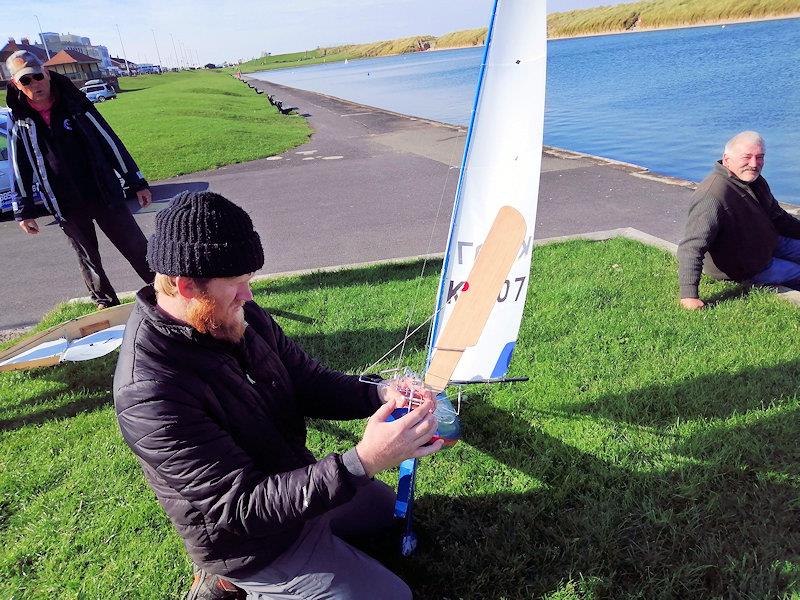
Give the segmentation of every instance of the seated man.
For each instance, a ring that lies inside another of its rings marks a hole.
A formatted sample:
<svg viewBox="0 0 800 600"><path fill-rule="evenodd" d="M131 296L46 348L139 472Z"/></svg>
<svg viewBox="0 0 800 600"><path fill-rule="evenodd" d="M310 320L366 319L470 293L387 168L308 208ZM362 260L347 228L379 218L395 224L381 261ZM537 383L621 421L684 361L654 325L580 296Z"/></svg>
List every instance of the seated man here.
<svg viewBox="0 0 800 600"><path fill-rule="evenodd" d="M365 384L355 377L328 369L306 354L253 299L249 281L265 260L260 240L246 212L216 193L183 193L156 216L154 235L149 240L147 258L156 275L155 283L140 290L127 327L114 378L115 405L122 434L140 461L147 480L184 541L186 549L201 572L194 585L206 585L221 576L247 591L253 597L410 599L411 593L405 583L377 562L343 540L380 531L391 525L395 492L372 476L409 458L425 456L441 449L441 440L428 445L436 429L435 400L427 391L419 408L388 424L386 418L406 401L396 389ZM307 448L305 418L352 419L370 416L362 438L353 449L317 460Z"/></svg>
<svg viewBox="0 0 800 600"><path fill-rule="evenodd" d="M800 221L784 211L774 198L766 181L760 174L764 166L765 142L757 132L746 131L738 134L726 144L722 160L716 163L712 171L693 194L684 236L678 248L681 305L688 309L700 309L705 305L699 298L698 289L705 252L709 253L716 267L732 280L767 285L797 285L800 281Z"/></svg>

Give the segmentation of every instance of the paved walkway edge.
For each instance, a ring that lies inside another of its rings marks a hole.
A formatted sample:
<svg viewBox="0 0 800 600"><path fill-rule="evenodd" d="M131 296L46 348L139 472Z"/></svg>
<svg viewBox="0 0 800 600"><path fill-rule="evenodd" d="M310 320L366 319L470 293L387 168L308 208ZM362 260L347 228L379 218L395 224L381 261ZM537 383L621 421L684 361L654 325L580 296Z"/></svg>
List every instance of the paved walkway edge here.
<svg viewBox="0 0 800 600"><path fill-rule="evenodd" d="M605 241L619 237L624 237L667 252L673 255L677 255L677 245L673 243L633 228L627 227L579 234L545 238L534 240L534 246L541 246L574 240ZM302 276L318 273L329 273L380 265L405 264L421 260L436 260L444 257L444 253L433 254L395 258L391 259L318 268L281 272L255 277L252 281L261 281L287 277ZM775 289L778 297L800 308L800 291L780 286ZM119 293L121 300L135 296L135 291ZM91 302L89 297L72 298L69 302ZM14 333L23 333L18 328Z"/></svg>
<svg viewBox="0 0 800 600"><path fill-rule="evenodd" d="M678 245L668 241L630 227L607 230L548 238L534 239L534 246L541 246L574 240L605 241L619 237L624 237L667 252L676 257ZM373 266L399 264L405 264L422 260L436 260L444 258L444 252L424 255L403 257L390 259L317 268L280 272L254 277L253 281L261 281L287 277L303 276L318 273L330 273ZM789 288L777 287L776 292L781 298L800 307L800 292ZM135 296L135 290L119 294L120 298L126 298ZM72 298L69 302L92 301L89 297Z"/></svg>

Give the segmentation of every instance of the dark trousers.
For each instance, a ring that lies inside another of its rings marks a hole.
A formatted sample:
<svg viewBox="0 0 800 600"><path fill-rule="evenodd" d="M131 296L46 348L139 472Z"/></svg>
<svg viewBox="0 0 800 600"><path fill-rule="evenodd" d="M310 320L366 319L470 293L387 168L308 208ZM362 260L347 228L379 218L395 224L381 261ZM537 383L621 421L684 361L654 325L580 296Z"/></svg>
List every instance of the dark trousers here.
<svg viewBox="0 0 800 600"><path fill-rule="evenodd" d="M121 202L115 202L109 205L86 205L82 211L69 214L60 225L78 256L83 278L93 300L100 305L111 306L119 304L119 300L103 268L98 246L98 240L94 224L95 222L136 271L145 283L152 283L154 275L146 260L147 240L126 205Z"/></svg>

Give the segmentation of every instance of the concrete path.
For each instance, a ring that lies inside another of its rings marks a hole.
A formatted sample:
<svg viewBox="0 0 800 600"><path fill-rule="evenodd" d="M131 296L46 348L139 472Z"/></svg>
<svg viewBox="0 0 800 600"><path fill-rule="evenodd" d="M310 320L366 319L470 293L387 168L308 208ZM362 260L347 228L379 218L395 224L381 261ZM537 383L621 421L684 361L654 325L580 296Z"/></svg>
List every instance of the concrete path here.
<svg viewBox="0 0 800 600"><path fill-rule="evenodd" d="M147 236L152 232L154 212L166 206L166 200L183 189L215 191L242 205L250 213L265 245L266 263L259 275L437 253L444 248L466 131L460 127L439 124L252 79L251 85L268 93L307 116L315 132L308 143L279 156L157 182L153 187L156 203L135 216ZM544 154L535 236L545 238L628 227L677 243L690 191L688 182L657 177L640 168L553 149ZM0 264L0 330L31 325L58 302L86 295L75 256L63 234L49 217L40 220L43 232L35 237L24 235L15 222L0 222L0 252L5 259ZM119 291L137 289L142 282L107 240L101 239L101 253L112 283Z"/></svg>

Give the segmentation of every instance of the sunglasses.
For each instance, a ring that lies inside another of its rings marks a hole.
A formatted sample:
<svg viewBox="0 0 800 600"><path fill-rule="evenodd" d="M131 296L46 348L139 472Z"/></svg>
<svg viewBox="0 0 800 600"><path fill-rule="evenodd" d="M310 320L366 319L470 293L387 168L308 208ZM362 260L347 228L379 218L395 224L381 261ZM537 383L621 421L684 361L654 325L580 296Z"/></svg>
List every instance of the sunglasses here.
<svg viewBox="0 0 800 600"><path fill-rule="evenodd" d="M26 86L30 84L32 80L41 81L45 78L43 73L36 73L31 75L25 75L19 78L18 81L21 85Z"/></svg>

